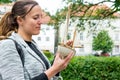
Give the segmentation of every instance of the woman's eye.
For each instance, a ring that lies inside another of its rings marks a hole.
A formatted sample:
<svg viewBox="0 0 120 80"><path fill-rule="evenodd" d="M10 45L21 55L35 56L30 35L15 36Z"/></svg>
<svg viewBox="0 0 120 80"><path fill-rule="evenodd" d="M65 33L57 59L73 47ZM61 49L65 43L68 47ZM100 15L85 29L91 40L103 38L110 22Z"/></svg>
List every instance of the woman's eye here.
<svg viewBox="0 0 120 80"><path fill-rule="evenodd" d="M37 17L32 18L35 20L36 20L39 18Z"/></svg>
<svg viewBox="0 0 120 80"><path fill-rule="evenodd" d="M34 20L41 19L41 15L37 15L33 17Z"/></svg>

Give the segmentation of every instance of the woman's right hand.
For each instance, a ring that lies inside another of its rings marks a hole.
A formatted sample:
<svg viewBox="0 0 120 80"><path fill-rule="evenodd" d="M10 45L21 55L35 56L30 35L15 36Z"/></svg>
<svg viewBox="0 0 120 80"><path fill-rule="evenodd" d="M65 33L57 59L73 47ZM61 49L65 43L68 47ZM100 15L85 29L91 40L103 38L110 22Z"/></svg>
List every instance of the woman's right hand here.
<svg viewBox="0 0 120 80"><path fill-rule="evenodd" d="M72 51L67 57L63 59L62 57L61 59L60 53L57 53L53 64L52 67L54 67L58 72L66 68L69 62L74 55L74 53Z"/></svg>
<svg viewBox="0 0 120 80"><path fill-rule="evenodd" d="M74 53L72 51L68 56L64 58L64 59L60 57L60 53L57 53L52 66L50 67L52 68L50 68L46 71L45 72L48 77L48 79L49 79L62 70L66 68L69 62L74 55Z"/></svg>

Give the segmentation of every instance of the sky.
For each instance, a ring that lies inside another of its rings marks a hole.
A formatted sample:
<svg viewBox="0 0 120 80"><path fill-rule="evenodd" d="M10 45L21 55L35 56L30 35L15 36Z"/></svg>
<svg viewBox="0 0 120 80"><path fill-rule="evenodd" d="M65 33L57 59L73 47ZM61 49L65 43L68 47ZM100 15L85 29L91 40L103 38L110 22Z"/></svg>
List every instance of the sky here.
<svg viewBox="0 0 120 80"><path fill-rule="evenodd" d="M42 9L46 10L47 9L51 14L55 14L56 10L62 7L62 0L35 0L38 2Z"/></svg>
<svg viewBox="0 0 120 80"><path fill-rule="evenodd" d="M63 5L66 5L62 3L62 0L35 0L38 2L42 9L49 11L51 14L55 14L56 10L63 7ZM96 2L104 1L102 0L83 0L85 1L93 3L98 3ZM109 7L113 4L108 3L105 4L108 5ZM113 1L114 1L115 0L113 0Z"/></svg>

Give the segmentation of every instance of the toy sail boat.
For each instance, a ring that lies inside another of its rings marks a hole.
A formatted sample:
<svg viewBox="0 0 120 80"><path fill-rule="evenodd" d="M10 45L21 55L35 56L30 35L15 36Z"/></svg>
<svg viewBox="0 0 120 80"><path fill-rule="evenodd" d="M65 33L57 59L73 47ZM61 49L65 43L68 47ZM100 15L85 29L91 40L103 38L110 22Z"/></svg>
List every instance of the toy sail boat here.
<svg viewBox="0 0 120 80"><path fill-rule="evenodd" d="M61 34L60 37L61 40L59 45L58 46L58 51L61 55L63 58L67 56L71 51L75 54L76 53L75 48L79 48L83 47L81 46L79 41L80 41L78 36L78 32L76 28L76 24L74 27L73 34L72 35L72 39L73 43L72 46L70 46L66 45L68 32L68 28L69 24L70 14L71 10L70 9L72 5L72 3L70 3L68 7L68 13L67 13L65 26L62 26L62 31L59 33Z"/></svg>

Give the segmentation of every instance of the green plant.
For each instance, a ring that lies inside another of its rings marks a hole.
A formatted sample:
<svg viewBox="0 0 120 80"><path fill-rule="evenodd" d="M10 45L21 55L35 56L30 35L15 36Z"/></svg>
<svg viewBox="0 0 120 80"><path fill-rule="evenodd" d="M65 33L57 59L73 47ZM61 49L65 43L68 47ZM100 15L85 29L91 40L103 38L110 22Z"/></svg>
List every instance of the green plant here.
<svg viewBox="0 0 120 80"><path fill-rule="evenodd" d="M61 74L64 80L120 80L120 61L119 63L120 58L118 57L101 57L87 56L83 57L77 56L79 57L74 57L71 61L68 66L65 70L61 72Z"/></svg>
<svg viewBox="0 0 120 80"><path fill-rule="evenodd" d="M99 32L97 36L93 39L93 45L92 43L93 49L94 50L102 50L102 53L111 52L113 47L113 42L111 38L109 36L107 31L103 30Z"/></svg>
<svg viewBox="0 0 120 80"><path fill-rule="evenodd" d="M47 58L48 58L51 63L52 63L53 59L54 59L54 55L50 52L46 50L44 51L43 52Z"/></svg>
<svg viewBox="0 0 120 80"><path fill-rule="evenodd" d="M0 0L0 3L10 3L14 1L15 2L17 0Z"/></svg>

